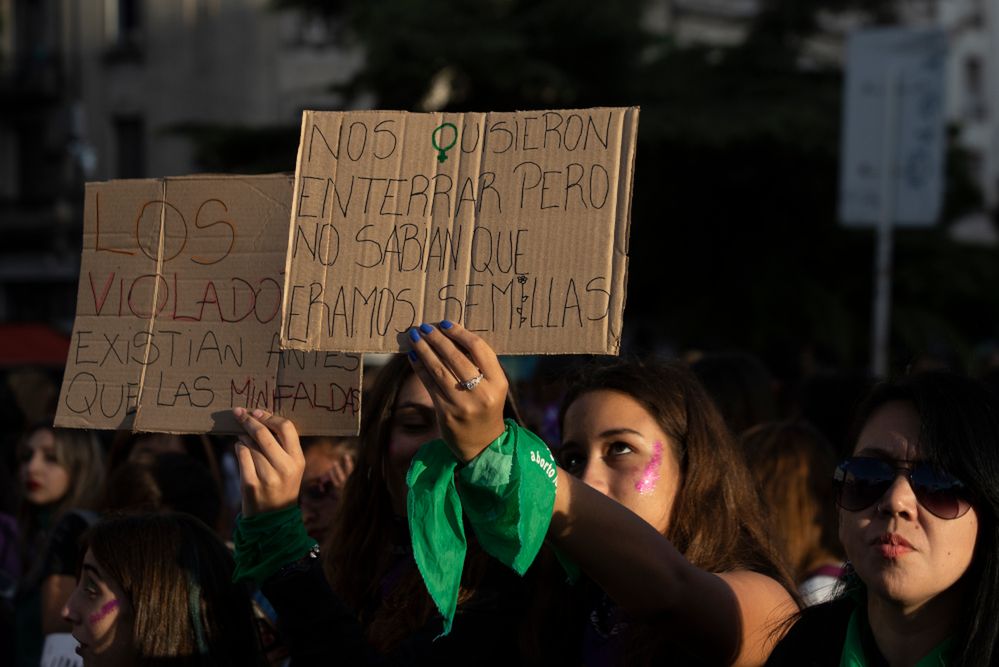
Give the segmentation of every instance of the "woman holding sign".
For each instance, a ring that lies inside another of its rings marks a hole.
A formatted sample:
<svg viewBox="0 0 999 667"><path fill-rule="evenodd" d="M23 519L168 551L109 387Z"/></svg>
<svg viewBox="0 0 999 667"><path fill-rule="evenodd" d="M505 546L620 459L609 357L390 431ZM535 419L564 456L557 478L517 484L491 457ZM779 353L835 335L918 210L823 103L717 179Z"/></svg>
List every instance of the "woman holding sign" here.
<svg viewBox="0 0 999 667"><path fill-rule="evenodd" d="M454 617L454 637L462 637L463 572L475 569L472 535L486 552L523 574L546 536L566 560L576 561L609 598L598 590L577 629L575 645L559 648L557 661L599 664L626 659L639 665L669 656L675 664L763 664L782 624L795 609L790 583L762 536L758 502L738 452L715 409L694 380L678 369L643 371L633 368L597 374L568 401L563 421L568 443L562 459L599 492L556 467L543 444L502 416L508 384L494 354L478 337L445 322L440 330L427 326L411 334L414 348L409 357L419 383L410 377L393 403L379 400L366 416L362 439L372 437L368 420L402 416L401 392L419 388L421 417L427 428L420 441L441 433L445 439L422 448L406 474L410 542L425 585L448 627ZM239 413L248 435L238 449L244 488L244 510L269 522L279 508L293 513L300 451L291 422L261 412ZM348 613L338 599L316 600L323 578L315 576L308 585L275 587L273 579L263 587L279 611L309 598L320 609L308 617L333 619L309 625L305 618L292 630L313 640L339 633L331 644L350 643ZM293 542L277 537L263 549L271 562L295 561L307 547L278 553ZM541 593L550 594L564 577L553 576L541 582ZM237 554L253 522L252 516L237 533ZM548 631L547 644L565 640L564 633ZM549 616L540 612L538 628L550 629ZM355 521L376 507L354 508ZM579 608L562 621L581 619ZM401 509L402 497L395 491L395 505ZM474 642L458 642L474 651ZM665 533L685 550L677 550ZM362 577L361 585L378 584ZM397 467L382 459L388 471Z"/></svg>
<svg viewBox="0 0 999 667"><path fill-rule="evenodd" d="M412 338L411 364L434 402L443 439L423 448L410 469L410 521L414 537L442 533L428 512L412 512L412 507L446 507L453 500L468 517L481 541L486 534L498 539L488 551L516 568L518 557L536 548L528 536L539 527L563 558L576 563L599 588L584 632L582 658L587 664L656 663L763 665L780 634L781 624L796 611L791 582L766 538L757 496L739 452L716 409L689 372L678 367L619 364L592 371L568 393L562 413L563 444L558 469L537 436L503 419L501 408L508 386L495 354L486 343L457 324L444 321L436 328L425 326ZM433 594L437 573L431 553L423 574ZM448 591L435 597L446 616Z"/></svg>
<svg viewBox="0 0 999 667"><path fill-rule="evenodd" d="M294 660L309 664L328 662L335 656L343 663L452 664L464 660L474 651L480 664L524 664L524 653L535 653L535 647L523 648L518 639L533 640L537 637L520 627L529 621L522 612L533 592L529 583L484 554L469 533L467 562L459 582L460 596L453 634L434 641L442 633L434 603L416 566L407 523L407 470L420 445L441 436L433 403L404 354L396 356L381 370L364 404L358 462L343 491L329 535L321 550L325 567L320 566L319 549L305 534L296 504L304 460L293 423L260 410L235 412L247 432L237 446L243 493L243 509L235 535L238 577L258 582L278 613L279 627ZM501 414L514 415L512 403L500 404Z"/></svg>

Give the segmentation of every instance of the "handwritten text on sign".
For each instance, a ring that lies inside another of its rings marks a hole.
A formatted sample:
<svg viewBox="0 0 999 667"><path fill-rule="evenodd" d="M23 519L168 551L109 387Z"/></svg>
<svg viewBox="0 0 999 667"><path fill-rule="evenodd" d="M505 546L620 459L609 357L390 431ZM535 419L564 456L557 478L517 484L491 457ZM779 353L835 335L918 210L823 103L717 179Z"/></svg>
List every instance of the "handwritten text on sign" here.
<svg viewBox="0 0 999 667"><path fill-rule="evenodd" d="M298 349L381 351L400 349L401 334L418 323L452 319L481 334L501 353L618 352L624 301L628 233L637 109L604 109L477 114L408 114L401 112L304 113L291 221L283 310L282 345Z"/></svg>
<svg viewBox="0 0 999 667"><path fill-rule="evenodd" d="M203 177L87 184L83 255L76 317L57 419L57 425L176 432L239 431L230 413L231 407L264 408L292 418L303 433L356 433L360 404L360 359L357 355L319 352L282 351L278 335L292 183L288 176Z"/></svg>

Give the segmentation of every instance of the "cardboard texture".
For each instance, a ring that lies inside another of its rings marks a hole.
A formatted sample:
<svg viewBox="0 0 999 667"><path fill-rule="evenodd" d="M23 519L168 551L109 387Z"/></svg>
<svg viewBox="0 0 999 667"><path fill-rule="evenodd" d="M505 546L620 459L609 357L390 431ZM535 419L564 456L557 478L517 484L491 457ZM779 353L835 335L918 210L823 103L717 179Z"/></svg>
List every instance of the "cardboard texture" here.
<svg viewBox="0 0 999 667"><path fill-rule="evenodd" d="M592 109L506 113L304 112L293 196L281 329L281 345L299 350L390 351L406 350L405 331L420 322L456 321L483 336L498 353L618 353L625 300L631 194L638 108L596 108Z"/></svg>
<svg viewBox="0 0 999 667"><path fill-rule="evenodd" d="M90 183L86 187L83 252L75 324L55 422L56 426L184 433L243 431L231 414L231 407L265 408L294 420L301 434L354 434L359 424L362 363L359 355L319 352L282 351L279 342L280 309L293 181L290 175L236 177L206 176Z"/></svg>

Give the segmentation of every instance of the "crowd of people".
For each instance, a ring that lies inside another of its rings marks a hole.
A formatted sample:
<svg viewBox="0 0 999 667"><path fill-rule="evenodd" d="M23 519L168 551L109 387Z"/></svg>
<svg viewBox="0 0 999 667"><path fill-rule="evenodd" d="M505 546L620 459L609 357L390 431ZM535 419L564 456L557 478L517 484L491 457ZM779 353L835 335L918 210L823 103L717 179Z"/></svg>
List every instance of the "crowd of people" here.
<svg viewBox="0 0 999 667"><path fill-rule="evenodd" d="M542 389L540 381L511 381L490 345L458 324L444 321L409 331L410 349L381 366L365 392L358 438L303 438L291 421L263 410L233 410L244 431L237 438L117 433L109 443L91 432L52 428L51 421L29 427L17 439L17 503L0 516L0 640L14 665L437 665L444 664L563 665L991 665L999 660L999 402L984 383L949 371L916 372L875 384L848 382L850 391L780 395L763 364L744 354L709 355L693 360L575 359Z"/></svg>

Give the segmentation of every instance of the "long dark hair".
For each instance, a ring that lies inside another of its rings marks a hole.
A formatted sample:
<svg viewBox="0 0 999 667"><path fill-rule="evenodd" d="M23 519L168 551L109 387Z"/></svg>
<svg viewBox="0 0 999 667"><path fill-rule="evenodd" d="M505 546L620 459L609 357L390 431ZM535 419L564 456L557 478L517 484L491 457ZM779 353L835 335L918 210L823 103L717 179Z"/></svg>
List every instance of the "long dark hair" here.
<svg viewBox="0 0 999 667"><path fill-rule="evenodd" d="M400 551L409 543L407 519L395 516L385 474L393 411L400 389L414 373L406 355L395 355L379 372L377 379L365 397L360 432L360 449L357 466L347 481L333 519L333 526L323 550L325 571L334 591L358 613L368 641L380 653L389 653L403 640L425 626L437 611L414 564L401 572L393 590L384 596L381 587L389 571L400 559ZM475 543L472 530L466 527L466 535L469 539L468 554L462 576L459 605L472 597L490 559ZM516 419L516 409L509 396L505 415Z"/></svg>
<svg viewBox="0 0 999 667"><path fill-rule="evenodd" d="M48 431L53 435L55 457L58 463L68 471L69 486L65 494L52 504L47 526L39 526L38 515L41 510L22 497L18 506L19 544L23 562L34 563L25 575L22 583L36 581L41 574L41 569L44 559L39 557L39 552L47 539L45 530L54 527L61 516L70 509L95 509L104 483L103 451L94 432L87 430L55 428L48 424L37 424L29 429L19 443L19 461L24 462L29 458L28 442L33 435L41 431Z"/></svg>
<svg viewBox="0 0 999 667"><path fill-rule="evenodd" d="M116 516L101 521L88 531L83 540L100 566L123 590L134 612L132 640L137 652L137 665L263 665L248 595L243 587L232 582L234 563L227 549L213 532L197 518L181 513Z"/></svg>
<svg viewBox="0 0 999 667"><path fill-rule="evenodd" d="M408 600L406 614L399 614L402 627L398 634L385 632L383 636L372 636L370 625L376 620L369 616L367 609L378 596L381 581L398 556L394 551L400 539L400 519L395 516L385 477L392 413L400 389L412 374L412 368L404 355L395 355L379 372L376 381L364 399L360 432L361 443L357 466L346 483L333 520L333 528L323 549L325 569L334 591L358 613L369 640L380 652L388 651L409 632L425 624L434 608L428 594L416 585L421 583L417 574L415 581L404 581L399 584L413 593Z"/></svg>
<svg viewBox="0 0 999 667"><path fill-rule="evenodd" d="M972 563L962 580L972 582L961 617L956 619L951 664L963 667L992 664L999 656L999 620L996 615L999 608L999 509L999 403L979 382L948 372L924 372L876 386L859 410L855 424L853 442L868 419L881 407L890 402L901 401L913 406L921 421L919 447L922 458L959 478L969 490L979 524Z"/></svg>

